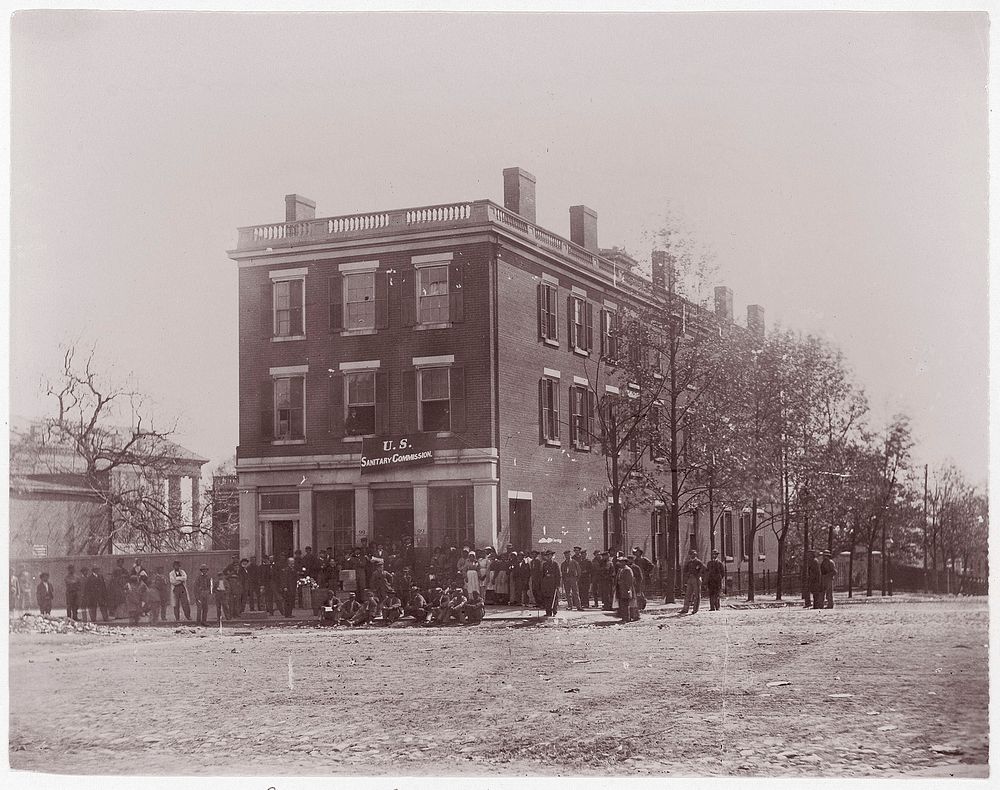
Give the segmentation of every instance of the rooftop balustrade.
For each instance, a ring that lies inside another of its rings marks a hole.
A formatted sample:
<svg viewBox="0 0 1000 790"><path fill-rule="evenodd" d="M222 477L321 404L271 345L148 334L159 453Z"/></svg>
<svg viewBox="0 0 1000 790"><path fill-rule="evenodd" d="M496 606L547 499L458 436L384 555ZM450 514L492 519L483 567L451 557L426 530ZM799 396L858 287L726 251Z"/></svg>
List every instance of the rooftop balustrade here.
<svg viewBox="0 0 1000 790"><path fill-rule="evenodd" d="M566 239L559 236L488 200L456 203L243 227L239 229L237 252L275 249L351 239L394 235L408 231L458 229L494 224L546 251L559 254L576 264L599 271L618 286L647 295L652 295L652 284L644 278L620 268L612 262Z"/></svg>

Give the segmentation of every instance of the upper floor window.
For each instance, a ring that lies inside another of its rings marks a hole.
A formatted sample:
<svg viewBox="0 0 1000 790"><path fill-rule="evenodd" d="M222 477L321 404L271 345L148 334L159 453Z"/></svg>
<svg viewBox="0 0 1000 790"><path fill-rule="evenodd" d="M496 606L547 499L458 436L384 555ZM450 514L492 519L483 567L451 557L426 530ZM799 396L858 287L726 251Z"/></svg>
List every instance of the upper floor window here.
<svg viewBox="0 0 1000 790"><path fill-rule="evenodd" d="M543 340L554 344L558 344L557 295L557 285L544 281L538 285L538 293L539 337Z"/></svg>
<svg viewBox="0 0 1000 790"><path fill-rule="evenodd" d="M353 436L376 435L376 371L363 371L345 374L346 394L345 434Z"/></svg>
<svg viewBox="0 0 1000 790"><path fill-rule="evenodd" d="M559 379L549 376L545 376L539 380L539 392L540 438L543 443L558 443L560 434L559 427Z"/></svg>
<svg viewBox="0 0 1000 790"><path fill-rule="evenodd" d="M577 384L569 388L570 421L570 442L576 449L589 450L594 443L595 419L594 399L593 394L586 386Z"/></svg>
<svg viewBox="0 0 1000 790"><path fill-rule="evenodd" d="M305 398L304 377L300 376L285 378L278 378L274 380L274 428L273 439L278 440L299 440L304 439L304 426Z"/></svg>
<svg viewBox="0 0 1000 790"><path fill-rule="evenodd" d="M371 329L375 327L375 271L348 274L344 275L344 300L345 304L344 319L344 329Z"/></svg>
<svg viewBox="0 0 1000 790"><path fill-rule="evenodd" d="M601 311L600 333L601 331L601 356L613 359L618 356L618 319L616 311L609 309L605 309Z"/></svg>
<svg viewBox="0 0 1000 790"><path fill-rule="evenodd" d="M272 324L274 337L300 337L304 335L304 277L294 279L272 281L273 300L273 309Z"/></svg>
<svg viewBox="0 0 1000 790"><path fill-rule="evenodd" d="M571 348L575 350L589 352L592 346L593 326L593 312L592 305L580 296L573 295L569 297L569 340Z"/></svg>
<svg viewBox="0 0 1000 790"><path fill-rule="evenodd" d="M426 431L445 432L451 430L450 406L451 399L449 368L428 368L419 371L419 430Z"/></svg>
<svg viewBox="0 0 1000 790"><path fill-rule="evenodd" d="M449 319L449 310L448 265L418 268L418 323L424 324L435 323L446 323Z"/></svg>

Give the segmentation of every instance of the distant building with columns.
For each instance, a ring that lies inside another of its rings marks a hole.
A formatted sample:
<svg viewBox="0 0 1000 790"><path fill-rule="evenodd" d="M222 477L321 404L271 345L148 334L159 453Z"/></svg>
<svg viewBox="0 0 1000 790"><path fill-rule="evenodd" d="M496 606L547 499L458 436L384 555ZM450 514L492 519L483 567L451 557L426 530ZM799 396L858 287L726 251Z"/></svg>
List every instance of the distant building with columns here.
<svg viewBox="0 0 1000 790"><path fill-rule="evenodd" d="M137 472L126 467L117 469L97 484L85 476L83 461L70 446L42 440L43 426L41 422L14 418L11 429L10 474L10 550L12 559L110 553L123 554L171 548L204 549L209 541L187 536L189 527L201 520L201 467L208 462L175 442L165 441L159 452L156 479L143 481L162 497L162 508L177 537L169 545L157 546L142 545L123 534L113 534L111 511L100 489L110 490L136 485Z"/></svg>
<svg viewBox="0 0 1000 790"><path fill-rule="evenodd" d="M282 557L305 546L340 551L367 544L412 541L418 567L435 547L487 546L562 550L643 547L650 558L665 558L663 502L630 510L624 534L609 534L607 505L592 498L608 482L601 446L587 432L587 378L611 337L618 313L636 304L656 306L664 274L654 263L653 282L631 271L623 253L598 248L596 212L582 205L569 208L569 239L535 225L535 177L518 167L504 170L504 206L484 200L317 219L314 201L297 195L285 196L285 222L239 228L237 247L227 253L239 266L239 445L237 449L241 553ZM721 520L713 528L720 547L727 538L736 566L747 552L757 552L759 572L775 562L773 540L735 549L731 514L726 535ZM681 549L709 546L706 514L687 513L681 526ZM732 291L719 288L712 320L733 324ZM750 330L764 333L764 308L754 305L748 313Z"/></svg>

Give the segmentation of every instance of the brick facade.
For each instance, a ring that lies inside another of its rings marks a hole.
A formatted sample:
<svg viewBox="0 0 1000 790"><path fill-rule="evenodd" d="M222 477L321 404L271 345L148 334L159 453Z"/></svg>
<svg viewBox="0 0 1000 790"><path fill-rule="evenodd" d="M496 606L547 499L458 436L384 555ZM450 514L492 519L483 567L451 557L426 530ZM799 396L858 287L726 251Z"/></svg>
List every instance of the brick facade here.
<svg viewBox="0 0 1000 790"><path fill-rule="evenodd" d="M619 274L608 260L539 228L487 201L240 229L240 246L229 254L240 263L240 442L237 454L241 493L241 544L245 554L278 549L277 525L293 523L294 547L323 546L328 534L353 543L399 536L378 503L395 498L405 519L412 501L412 520L402 524L403 533L412 534L419 564L446 537L458 543L464 533L476 546L514 544L519 548L606 548L606 504L595 494L608 486L605 458L598 446L577 450L568 439L569 389L576 377L592 380L597 374L601 309L625 307L634 295L620 286ZM416 432L412 358L451 355L464 380L464 428L432 436L434 463L361 475L361 446L338 433L335 414L344 407L329 397L331 374L343 363L377 360L387 383L379 403L378 436L397 437ZM378 329L374 333L348 336L331 329L330 282L346 264L376 261L384 283L376 291ZM414 292L414 259L450 253L452 278L461 282L462 316L445 328L417 329L406 301ZM272 370L308 365L305 375L305 440L299 443L274 443L262 430L261 415ZM304 339L272 339L271 280L287 270L304 270ZM558 376L560 442L546 442L541 435L539 380ZM569 347L570 294L591 304L593 331L589 355ZM641 546L652 556L651 510L638 508L628 513L622 547ZM538 288L541 283L556 287L557 344L540 338ZM268 512L266 493L284 492L288 512ZM686 553L692 517L685 513L680 526L681 550ZM756 564L760 572L774 564L774 541L768 530L767 560ZM702 516L697 547L708 554L707 518ZM337 507L350 515L345 527L330 526ZM475 523L454 527L456 507Z"/></svg>

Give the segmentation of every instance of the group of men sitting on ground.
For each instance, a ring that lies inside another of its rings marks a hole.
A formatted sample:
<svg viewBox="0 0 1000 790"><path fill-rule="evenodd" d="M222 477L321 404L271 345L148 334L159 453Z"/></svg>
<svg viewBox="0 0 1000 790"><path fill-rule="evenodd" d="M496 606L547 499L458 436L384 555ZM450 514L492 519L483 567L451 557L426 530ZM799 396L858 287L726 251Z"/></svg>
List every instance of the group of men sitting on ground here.
<svg viewBox="0 0 1000 790"><path fill-rule="evenodd" d="M485 616L485 603L480 592L475 589L468 595L462 586L437 587L425 597L417 586L412 585L404 602L394 590L389 589L384 597L379 597L370 589L363 590L360 601L356 592L349 592L346 600L341 601L333 591L328 591L320 609L319 624L323 626L367 626L381 619L383 624L391 625L404 616L412 617L415 623L444 625L454 621L460 624L479 624Z"/></svg>

